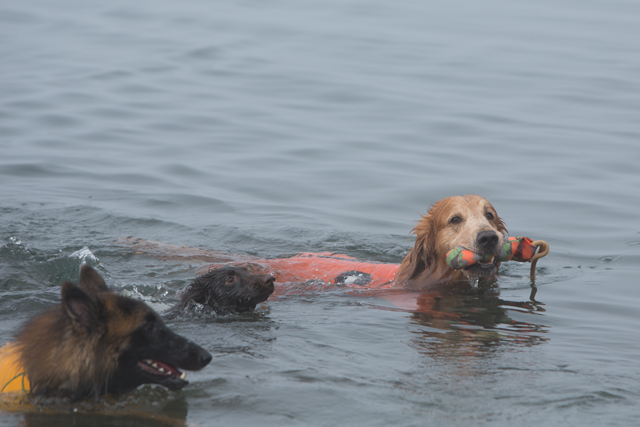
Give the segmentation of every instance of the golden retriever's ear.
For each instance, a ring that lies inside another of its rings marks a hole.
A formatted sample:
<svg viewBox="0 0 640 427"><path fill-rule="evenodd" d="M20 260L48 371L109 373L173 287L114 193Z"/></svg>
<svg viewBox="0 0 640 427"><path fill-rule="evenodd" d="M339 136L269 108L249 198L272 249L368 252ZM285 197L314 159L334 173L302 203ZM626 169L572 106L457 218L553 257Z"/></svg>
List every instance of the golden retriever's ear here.
<svg viewBox="0 0 640 427"><path fill-rule="evenodd" d="M501 217L497 216L496 217L496 221L498 225L498 230L503 233L508 233L505 222L504 221Z"/></svg>
<svg viewBox="0 0 640 427"><path fill-rule="evenodd" d="M431 266L435 258L435 243L436 231L432 216L427 213L413 230L413 232L416 236L415 244L410 253L410 264L407 271L408 279L412 279Z"/></svg>

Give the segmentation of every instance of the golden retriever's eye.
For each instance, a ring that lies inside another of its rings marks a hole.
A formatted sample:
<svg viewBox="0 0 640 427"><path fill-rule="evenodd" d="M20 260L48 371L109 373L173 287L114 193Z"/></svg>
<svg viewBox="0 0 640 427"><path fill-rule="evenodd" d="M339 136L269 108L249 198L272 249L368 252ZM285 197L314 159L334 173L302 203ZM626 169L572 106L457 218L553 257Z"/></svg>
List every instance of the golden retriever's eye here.
<svg viewBox="0 0 640 427"><path fill-rule="evenodd" d="M491 212L487 212L485 215L488 220L492 221L494 220L494 216Z"/></svg>
<svg viewBox="0 0 640 427"><path fill-rule="evenodd" d="M462 218L461 218L457 216L453 216L449 221L449 223L454 224L458 224L462 222Z"/></svg>

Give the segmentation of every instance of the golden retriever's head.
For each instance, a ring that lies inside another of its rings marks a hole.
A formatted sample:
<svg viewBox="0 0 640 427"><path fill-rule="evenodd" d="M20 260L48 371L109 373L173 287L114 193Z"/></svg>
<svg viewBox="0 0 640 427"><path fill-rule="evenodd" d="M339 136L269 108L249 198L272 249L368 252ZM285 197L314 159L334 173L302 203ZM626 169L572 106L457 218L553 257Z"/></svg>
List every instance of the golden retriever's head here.
<svg viewBox="0 0 640 427"><path fill-rule="evenodd" d="M465 270L453 270L447 266L445 257L450 250L458 246L479 254L496 254L505 242L505 225L489 201L479 196L472 195L448 197L434 204L413 230L416 237L415 245L403 261L395 280L396 285L419 288L432 284L462 280L470 276L475 277L494 276L498 272L499 262L477 263Z"/></svg>

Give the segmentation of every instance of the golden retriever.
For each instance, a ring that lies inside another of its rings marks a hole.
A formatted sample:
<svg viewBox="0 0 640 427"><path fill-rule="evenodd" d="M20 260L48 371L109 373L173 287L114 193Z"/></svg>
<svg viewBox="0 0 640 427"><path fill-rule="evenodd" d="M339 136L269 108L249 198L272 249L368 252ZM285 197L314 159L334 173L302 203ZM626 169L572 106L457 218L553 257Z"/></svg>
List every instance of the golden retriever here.
<svg viewBox="0 0 640 427"><path fill-rule="evenodd" d="M505 242L505 225L490 202L482 197L472 194L463 196L455 196L443 199L435 203L412 231L416 236L415 245L404 259L395 278L393 286L414 289L422 289L435 285L465 280L471 277L493 280L497 274L500 262L495 261L484 263L479 262L466 269L453 270L446 264L446 255L452 249L459 246L481 255L488 254L496 254Z"/></svg>

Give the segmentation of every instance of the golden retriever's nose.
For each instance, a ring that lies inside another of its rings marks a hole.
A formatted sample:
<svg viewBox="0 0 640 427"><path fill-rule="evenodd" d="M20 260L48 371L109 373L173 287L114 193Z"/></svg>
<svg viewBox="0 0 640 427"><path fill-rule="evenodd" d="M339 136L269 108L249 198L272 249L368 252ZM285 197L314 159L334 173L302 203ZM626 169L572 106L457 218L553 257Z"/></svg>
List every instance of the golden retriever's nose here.
<svg viewBox="0 0 640 427"><path fill-rule="evenodd" d="M498 242L499 238L496 232L492 231L483 231L478 233L476 237L476 241L478 245L484 248L491 248L495 246Z"/></svg>

